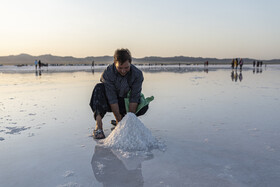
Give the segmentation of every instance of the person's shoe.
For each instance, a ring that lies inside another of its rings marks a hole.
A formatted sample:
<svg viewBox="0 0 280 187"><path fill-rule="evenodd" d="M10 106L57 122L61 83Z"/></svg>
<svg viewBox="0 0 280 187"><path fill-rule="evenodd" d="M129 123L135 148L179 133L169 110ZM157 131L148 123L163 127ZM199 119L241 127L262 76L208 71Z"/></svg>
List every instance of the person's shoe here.
<svg viewBox="0 0 280 187"><path fill-rule="evenodd" d="M97 139L104 139L105 138L105 134L104 134L103 130L99 129L95 130L94 131L94 138Z"/></svg>

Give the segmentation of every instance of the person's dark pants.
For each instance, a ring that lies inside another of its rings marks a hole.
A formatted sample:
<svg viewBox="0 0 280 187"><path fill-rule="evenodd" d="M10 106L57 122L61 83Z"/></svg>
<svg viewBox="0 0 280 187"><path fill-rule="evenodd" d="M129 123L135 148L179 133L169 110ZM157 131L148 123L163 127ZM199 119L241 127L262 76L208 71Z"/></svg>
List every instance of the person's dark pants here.
<svg viewBox="0 0 280 187"><path fill-rule="evenodd" d="M103 118L106 113L108 112L112 112L110 105L107 98L105 88L104 83L98 83L93 90L90 102L90 106L94 114L94 118L96 119L96 117L98 114ZM124 116L125 116L126 112L124 99L123 97L119 97L118 100L119 110L121 115ZM140 111L136 113L136 116L140 116L145 114L146 113L148 109L148 105L144 107L140 110Z"/></svg>

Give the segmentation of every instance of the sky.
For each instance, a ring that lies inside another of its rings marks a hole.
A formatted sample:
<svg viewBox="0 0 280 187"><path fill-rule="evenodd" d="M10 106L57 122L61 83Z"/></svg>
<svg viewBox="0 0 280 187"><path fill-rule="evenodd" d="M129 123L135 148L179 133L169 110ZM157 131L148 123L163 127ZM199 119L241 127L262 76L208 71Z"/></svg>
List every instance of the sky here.
<svg viewBox="0 0 280 187"><path fill-rule="evenodd" d="M25 53L36 56L46 54L80 57L112 55L117 48L129 48L133 57L139 58L147 56L160 56L164 57L179 56L226 58L244 57L259 59L280 59L280 1L276 0L102 0L0 0L0 56L15 55Z"/></svg>

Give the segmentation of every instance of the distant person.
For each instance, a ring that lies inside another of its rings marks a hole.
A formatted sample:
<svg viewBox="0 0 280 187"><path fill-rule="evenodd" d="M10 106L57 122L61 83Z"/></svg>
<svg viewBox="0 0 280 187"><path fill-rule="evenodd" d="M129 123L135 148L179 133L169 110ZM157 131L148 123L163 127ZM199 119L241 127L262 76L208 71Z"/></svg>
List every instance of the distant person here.
<svg viewBox="0 0 280 187"><path fill-rule="evenodd" d="M260 61L260 67L262 67L263 61Z"/></svg>
<svg viewBox="0 0 280 187"><path fill-rule="evenodd" d="M204 61L204 66L208 66L208 61L206 61L205 63Z"/></svg>
<svg viewBox="0 0 280 187"><path fill-rule="evenodd" d="M235 59L233 59L234 64L234 68L237 68L237 60Z"/></svg>
<svg viewBox="0 0 280 187"><path fill-rule="evenodd" d="M35 68L37 71L38 62L36 59L34 63L35 63Z"/></svg>
<svg viewBox="0 0 280 187"><path fill-rule="evenodd" d="M232 61L231 66L233 70L234 68L234 59L232 59Z"/></svg>
<svg viewBox="0 0 280 187"><path fill-rule="evenodd" d="M256 61L254 59L253 63L253 67L257 66L256 65Z"/></svg>
<svg viewBox="0 0 280 187"><path fill-rule="evenodd" d="M240 70L242 70L243 63L243 59L241 57L239 62Z"/></svg>
<svg viewBox="0 0 280 187"><path fill-rule="evenodd" d="M41 69L42 64L40 60L38 61L39 69Z"/></svg>
<svg viewBox="0 0 280 187"><path fill-rule="evenodd" d="M237 70L238 66L238 59L236 57L235 62L235 67Z"/></svg>
<svg viewBox="0 0 280 187"><path fill-rule="evenodd" d="M94 132L94 139L101 139L105 138L103 130L103 126L102 119L107 112L113 112L116 120L116 124L118 124L126 114L128 108L128 112L134 113L138 116L145 114L148 109L148 104L152 99L148 101L143 98L141 94L142 84L144 79L142 71L132 64L131 65L132 59L131 54L128 49L116 49L114 56L114 63L110 65L106 68L101 76L100 83L96 84L95 88L94 88L90 102L90 106L94 114L94 118L96 122L96 126ZM129 98L129 102L126 110L126 107L125 98ZM147 101L143 106L143 102L139 102L141 97L141 101Z"/></svg>
<svg viewBox="0 0 280 187"><path fill-rule="evenodd" d="M260 62L258 61L257 60L257 65L255 66L259 67Z"/></svg>

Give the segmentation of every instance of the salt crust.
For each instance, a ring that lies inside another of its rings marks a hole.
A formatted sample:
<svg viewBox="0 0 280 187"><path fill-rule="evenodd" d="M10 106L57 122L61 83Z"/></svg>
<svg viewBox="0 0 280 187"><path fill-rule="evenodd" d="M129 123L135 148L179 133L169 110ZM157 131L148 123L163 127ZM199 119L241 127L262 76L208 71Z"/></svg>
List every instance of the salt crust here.
<svg viewBox="0 0 280 187"><path fill-rule="evenodd" d="M153 136L149 129L145 127L145 125L139 120L135 114L131 113L127 113L108 137L100 142L101 143L106 147L120 150L121 151L148 151L149 149L156 148L158 147L158 143L157 139Z"/></svg>

